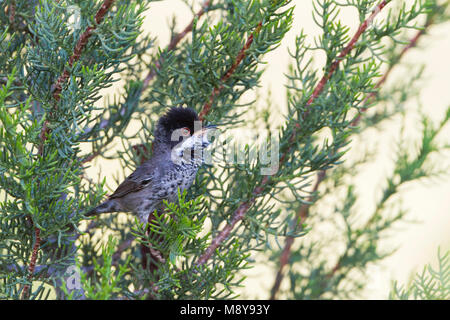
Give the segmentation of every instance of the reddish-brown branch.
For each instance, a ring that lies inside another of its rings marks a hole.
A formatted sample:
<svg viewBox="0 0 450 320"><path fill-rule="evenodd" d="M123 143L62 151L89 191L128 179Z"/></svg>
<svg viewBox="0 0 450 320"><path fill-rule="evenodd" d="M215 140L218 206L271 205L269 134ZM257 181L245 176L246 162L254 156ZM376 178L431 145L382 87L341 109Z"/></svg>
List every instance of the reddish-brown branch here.
<svg viewBox="0 0 450 320"><path fill-rule="evenodd" d="M39 135L40 141L40 143L38 147L38 154L41 156L43 156L44 146L45 141L47 140L48 134L50 130L48 124L49 126L49 123L47 119L46 119L43 124L41 131Z"/></svg>
<svg viewBox="0 0 450 320"><path fill-rule="evenodd" d="M10 5L8 7L8 14L9 22L12 26L13 25L15 24L15 15L16 11L15 6L15 1L11 1Z"/></svg>
<svg viewBox="0 0 450 320"><path fill-rule="evenodd" d="M9 5L6 10L6 14L8 15L9 25L15 30L19 31L23 31L27 33L37 42L38 40L37 36L34 35L29 29L27 25L23 23L21 25L20 16L16 17L16 6L15 1L11 1Z"/></svg>
<svg viewBox="0 0 450 320"><path fill-rule="evenodd" d="M68 61L69 67L72 67L75 62L79 60L83 51L96 26L89 26L81 35L76 44L73 52ZM65 82L66 82L70 75L70 71L68 69L64 69L63 73L59 76L54 85L53 96L55 100L55 108L61 97L62 87ZM114 0L105 0L100 8L97 12L95 18L96 25L97 24L101 23L114 2ZM43 155L43 149L44 143L50 130L48 125L48 121L46 119L40 132L41 144L38 151L40 155ZM50 111L50 116L52 113Z"/></svg>
<svg viewBox="0 0 450 320"><path fill-rule="evenodd" d="M319 82L312 94L307 103L309 105L317 98L322 91L325 85L334 73L339 65L343 58L347 56L354 47L356 43L360 37L370 24L378 13L387 5L387 1L383 0L377 6L372 12L368 19L367 19L361 24L353 37L347 45L338 56L336 60L331 64L328 71L322 78Z"/></svg>
<svg viewBox="0 0 450 320"><path fill-rule="evenodd" d="M422 29L417 32L414 37L412 37L406 46L402 50L397 57L396 60L397 61L401 60L405 53L412 48L416 46L418 41L421 36L425 34L427 30L432 23L432 19L429 18ZM353 120L352 125L357 126L361 119L362 113L366 112L368 107L364 107L366 105L373 99L377 96L379 90L375 90L366 96L362 103L363 107L360 111L361 111L355 119ZM378 81L374 87L374 89L379 89L383 85L390 74L392 70L395 63L389 67L384 74Z"/></svg>
<svg viewBox="0 0 450 320"><path fill-rule="evenodd" d="M213 254L218 247L224 242L231 232L236 224L245 217L245 215L257 197L261 194L269 180L268 176L264 176L259 185L259 186L254 189L253 196L250 200L243 202L233 214L233 218L217 235L212 241L210 245L200 257L196 263L198 266L205 264ZM329 70L318 83L307 103L307 106L311 105L323 90L326 84L336 70L342 60L354 47L361 34L365 31L370 23L379 12L386 6L387 2L382 0L372 12L369 18L362 23L353 37L348 44L339 55L337 59L332 63ZM300 126L296 126L294 131L289 139L294 140L296 136L296 131ZM280 166L284 161L286 155L290 150L280 156ZM308 114L308 111L303 115L304 119Z"/></svg>
<svg viewBox="0 0 450 320"><path fill-rule="evenodd" d="M207 0L203 4L201 8L195 15L189 24L179 33L173 36L170 42L165 51L168 52L174 50L179 43L188 33L192 31L195 20L200 18L207 10L209 6L211 1ZM163 63L164 59L160 57L155 64L155 67L151 69L144 80L143 84L142 91L146 90L149 85L150 81L156 76L156 72L160 69Z"/></svg>
<svg viewBox="0 0 450 320"><path fill-rule="evenodd" d="M271 293L271 299L275 299L283 277L283 271L290 258L291 249L294 239L295 238L289 237L286 240L282 253L280 257L279 267ZM378 89L384 84L396 63L389 65L389 67L383 75L377 82L374 87L375 90L366 96L362 102L363 107L368 104L374 99L375 99L378 93ZM396 58L396 62L400 60L408 50L416 46L420 37L425 34L428 27L432 24L432 20L428 19L423 29L417 32L414 37L412 37L406 46L402 50ZM302 224L308 216L311 203L307 204L301 205L296 215L297 218L301 218ZM368 108L362 107L357 117L353 120L352 125L356 127L359 123L364 112L366 112ZM315 186L315 191L317 191L318 184L320 184L325 176L326 170L319 172L317 182ZM327 276L327 278L331 278L337 271L340 267L340 262L338 261Z"/></svg>
<svg viewBox="0 0 450 320"><path fill-rule="evenodd" d="M253 197L248 201L242 203L234 213L231 222L226 225L218 234L212 241L210 245L199 258L196 263L197 266L200 266L206 263L211 257L214 253L217 248L226 240L238 222L242 220L249 209L256 199L257 196L263 192L264 185L266 185L269 179L268 176L264 176L261 182L261 185L255 188L253 192Z"/></svg>
<svg viewBox="0 0 450 320"><path fill-rule="evenodd" d="M175 49L180 42L188 33L192 31L195 20L200 18L204 13L206 13L211 1L207 0L203 4L200 10L196 13L194 17L188 25L179 33L173 36L169 44L164 51L169 52ZM163 57L160 57L155 63L153 69L152 67L144 80L141 92L145 91L148 87L150 83L156 75L158 70L161 68L164 61ZM145 150L145 145L137 145L132 147L137 151L140 156L142 160L141 162L145 161L148 157L148 153L143 153L140 151L146 151L140 149L144 148ZM92 154L84 159L83 159L82 163L86 163L92 160L100 154L100 152ZM108 120L103 120L106 125L108 124Z"/></svg>
<svg viewBox="0 0 450 320"><path fill-rule="evenodd" d="M205 116L209 113L213 103L216 96L220 94L226 82L232 75L245 57L247 52L254 40L254 36L258 34L262 27L262 23L260 22L253 32L249 37L239 52L230 68L227 71L221 78L221 83L219 87L214 88L208 100L204 105L199 115L200 120L203 120Z"/></svg>
<svg viewBox="0 0 450 320"><path fill-rule="evenodd" d="M88 156L82 160L81 159L81 163L83 163L83 164L88 162L92 160L100 154L100 152L98 151L94 151L96 152L93 152Z"/></svg>
<svg viewBox="0 0 450 320"><path fill-rule="evenodd" d="M96 28L96 26L89 26L83 33L76 44L73 53L68 60L68 64L71 69L74 63L80 59L81 55L89 40L93 32ZM60 96L62 89L62 85L66 82L70 75L70 71L66 68L61 75L57 80L54 87L53 96L56 101L60 101ZM114 2L114 0L105 0L100 8L97 12L95 18L96 24L100 24L103 20L105 16Z"/></svg>
<svg viewBox="0 0 450 320"><path fill-rule="evenodd" d="M95 27L88 27L86 31L81 35L74 49L74 51L68 62L69 66L72 67L74 62L76 62L80 57ZM28 277L28 281L31 282L34 272L36 264L37 256L40 246L41 239L40 236L40 230L35 224L34 228L35 232L35 241L28 269L29 273ZM44 150L45 142L48 138L48 134L50 133L49 120L45 119L39 135L40 141L38 148L38 155L42 157L44 156ZM55 82L53 96L55 100L55 108L57 108L57 104L60 99L60 94L62 90L62 86L67 80L70 74L66 68L60 77ZM114 0L105 0L95 16L95 20L97 24L101 23L104 17L114 2ZM26 284L23 289L22 295L22 299L29 297L30 284Z"/></svg>
<svg viewBox="0 0 450 320"><path fill-rule="evenodd" d="M270 299L273 300L275 299L280 287L283 277L283 273L284 267L289 263L291 249L295 238L287 236L284 247L280 257L279 268L277 272L274 284L271 291L271 295ZM302 226L306 219L308 215L308 210L310 205L315 199L318 188L320 184L324 179L326 174L326 170L321 170L318 174L315 184L313 188L312 195L309 197L308 202L301 205L299 211L297 212L296 219L292 221L295 224Z"/></svg>
<svg viewBox="0 0 450 320"><path fill-rule="evenodd" d="M28 268L28 282L31 282L35 269L37 259L38 251L40 247L40 241L41 243L40 234L40 229L36 227L35 228L35 242L33 248L33 249ZM23 289L22 294L22 299L26 299L29 297L30 285L31 284L26 284Z"/></svg>
<svg viewBox="0 0 450 320"><path fill-rule="evenodd" d="M197 266L200 266L206 263L214 253L216 249L220 246L221 243L225 241L233 229L236 224L241 220L242 220L251 205L251 202L246 202L241 204L234 214L232 219L212 241L210 245L199 258L196 263Z"/></svg>

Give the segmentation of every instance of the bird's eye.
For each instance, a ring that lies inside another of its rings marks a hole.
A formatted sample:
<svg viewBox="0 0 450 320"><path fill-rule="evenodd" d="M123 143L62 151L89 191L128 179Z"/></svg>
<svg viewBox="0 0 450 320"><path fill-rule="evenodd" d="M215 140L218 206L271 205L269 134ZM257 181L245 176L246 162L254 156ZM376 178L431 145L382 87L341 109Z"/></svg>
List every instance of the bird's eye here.
<svg viewBox="0 0 450 320"><path fill-rule="evenodd" d="M190 129L186 127L181 129L181 134L184 136L189 136L190 134Z"/></svg>

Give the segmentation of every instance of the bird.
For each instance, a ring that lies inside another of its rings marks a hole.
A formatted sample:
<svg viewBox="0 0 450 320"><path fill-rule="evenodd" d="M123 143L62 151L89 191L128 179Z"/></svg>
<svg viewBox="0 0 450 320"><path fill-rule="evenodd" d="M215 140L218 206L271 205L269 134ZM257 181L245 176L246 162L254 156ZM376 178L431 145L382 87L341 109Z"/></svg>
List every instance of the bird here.
<svg viewBox="0 0 450 320"><path fill-rule="evenodd" d="M214 125L203 126L195 110L188 107L172 107L158 120L154 134L152 157L143 163L121 183L108 199L84 215L88 217L104 213L119 212L132 212L137 215L141 223L146 223L153 212L162 208L164 199L170 203L176 202L178 198L178 190L182 192L191 187L199 168L204 162L204 150L211 143L208 138L208 133L218 128Z"/></svg>

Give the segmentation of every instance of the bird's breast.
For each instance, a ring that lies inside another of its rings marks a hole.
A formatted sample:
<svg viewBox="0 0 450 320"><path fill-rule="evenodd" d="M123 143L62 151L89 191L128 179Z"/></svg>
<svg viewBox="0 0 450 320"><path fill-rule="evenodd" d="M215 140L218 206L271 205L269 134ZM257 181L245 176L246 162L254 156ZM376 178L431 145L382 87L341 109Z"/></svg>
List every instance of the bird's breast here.
<svg viewBox="0 0 450 320"><path fill-rule="evenodd" d="M197 168L193 166L186 165L184 166L178 166L176 169L169 172L161 179L161 181L159 193L162 197L167 198L170 200L176 200L178 196L177 192L178 188L182 191L189 188L193 183L197 172Z"/></svg>

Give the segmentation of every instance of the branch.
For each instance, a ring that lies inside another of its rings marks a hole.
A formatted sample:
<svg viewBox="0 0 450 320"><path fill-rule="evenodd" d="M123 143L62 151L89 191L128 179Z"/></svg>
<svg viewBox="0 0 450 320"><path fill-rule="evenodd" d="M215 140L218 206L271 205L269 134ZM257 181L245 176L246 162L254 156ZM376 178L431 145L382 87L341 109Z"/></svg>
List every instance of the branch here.
<svg viewBox="0 0 450 320"><path fill-rule="evenodd" d="M80 37L76 45L73 53L68 62L69 66L72 67L74 62L78 61L93 31L96 27L89 26L86 30ZM35 241L28 269L29 274L28 277L28 282L31 282L34 273L38 251L40 247L41 238L40 237L40 230L33 221L35 233ZM69 70L65 69L60 77L55 82L53 96L55 100L55 104L54 108L56 109L61 96L62 86L70 76ZM39 135L40 143L38 146L38 155L43 158L45 141L48 139L48 135L50 131L49 124L49 120L45 119ZM97 24L101 23L104 17L114 2L114 0L105 0L95 16L95 21ZM22 300L29 297L30 284L25 284L22 293Z"/></svg>
<svg viewBox="0 0 450 320"><path fill-rule="evenodd" d="M374 87L374 89L379 89L386 81L392 70L397 64L408 50L416 46L420 37L425 34L427 30L432 23L432 19L430 17L425 24L423 29L419 30L415 35L402 50L396 58L395 63L391 64L382 77L377 82ZM279 290L280 285L283 278L283 271L290 258L291 249L294 239L293 237L287 237L280 259L279 265L274 284L271 291L271 295L270 299L276 299L276 295ZM309 215L309 210L313 202L310 196L309 203L302 204L296 214L296 219L293 221L298 221L299 223L303 223ZM367 95L362 102L362 105L366 105L372 102L376 97L379 91L380 90L376 90ZM313 194L317 191L318 185L324 180L327 170L323 170L318 173L317 180L313 190ZM368 108L362 107L357 117L352 122L352 126L357 126L359 123L364 112L366 112ZM340 267L340 263L338 261L326 278L331 278L337 271Z"/></svg>
<svg viewBox="0 0 450 320"><path fill-rule="evenodd" d="M294 237L287 236L284 247L280 257L280 265L275 280L275 282L271 290L271 295L270 299L273 300L275 299L283 278L283 270L285 266L289 262L290 256L291 248L295 239ZM292 230L296 227L295 225L302 226L308 215L308 211L309 205L303 204L297 213L296 218L292 220L293 226ZM326 170L322 170L318 172L318 176L311 195L308 200L309 203L313 203L319 186L324 179L326 174Z"/></svg>
<svg viewBox="0 0 450 320"><path fill-rule="evenodd" d="M29 283L31 283L35 270L35 269L37 258L38 251L40 247L41 238L40 237L40 229L36 227L35 228L35 241L30 261L28 268L28 277L27 279L28 283L24 285L24 287L22 293L22 300L27 298L29 297L30 285Z"/></svg>
<svg viewBox="0 0 450 320"><path fill-rule="evenodd" d="M224 83L232 76L236 69L245 57L248 50L253 42L254 36L258 34L262 27L262 22L260 22L253 33L249 37L244 45L241 49L232 65L225 74L221 77L221 84L218 88L214 88L211 94L207 103L205 103L199 115L200 120L203 120L205 116L209 113L213 102L216 96L220 94L220 93L224 87Z"/></svg>
<svg viewBox="0 0 450 320"><path fill-rule="evenodd" d="M188 33L192 31L193 25L196 19L199 19L207 10L209 6L211 1L207 0L203 4L200 10L196 13L191 21L185 28L183 31L173 36L170 42L165 51L168 52L174 50L179 43ZM146 90L149 85L150 81L156 76L156 72L160 69L164 61L164 60L161 56L155 64L155 67L151 69L146 77L143 82L142 91Z"/></svg>
<svg viewBox="0 0 450 320"><path fill-rule="evenodd" d="M405 46L397 57L395 61L387 70L380 80L376 84L373 89L379 89L383 85L390 74L393 68L397 63L404 55L407 51L416 46L418 41L420 37L426 33L427 29L431 26L433 22L433 18L428 18L423 28L417 32L415 36L411 38L406 47ZM373 91L365 97L361 105L366 105L373 99L377 97L378 91ZM365 107L363 107L360 114L353 120L352 125L357 126L361 119L362 114L368 109Z"/></svg>
<svg viewBox="0 0 450 320"><path fill-rule="evenodd" d="M195 15L189 24L179 33L173 36L168 46L166 47L165 51L169 52L175 49L180 42L188 33L192 31L195 20L200 18L207 11L209 6L210 6L211 0L206 0L203 4L201 8ZM151 81L156 75L158 70L161 69L164 59L160 57L148 74L144 80L141 92L147 89ZM132 147L137 153L141 158L141 163L147 159L145 155L149 153L147 149L143 144L132 146ZM119 258L122 251L123 251L129 247L134 239L134 238L124 240L119 246L118 249L114 255L114 258ZM93 153L81 161L83 164L93 160L96 156L100 155L100 151L94 152ZM100 123L100 129L106 128L109 124L109 120L103 119ZM120 112L122 115L122 110Z"/></svg>
<svg viewBox="0 0 450 320"><path fill-rule="evenodd" d="M86 46L88 41L96 27L97 26L89 26L80 37L75 47L72 55L69 59L68 63L71 68L74 63L80 59L82 52ZM60 101L60 96L62 89L62 85L66 82L70 75L70 70L65 69L61 76L58 78L54 87L53 96L56 101ZM104 0L103 4L97 12L95 17L95 21L97 25L101 23L110 8L114 2L114 0Z"/></svg>
<svg viewBox="0 0 450 320"><path fill-rule="evenodd" d="M382 0L372 12L368 19L367 19L361 24L353 37L348 44L338 56L336 60L332 63L328 72L323 76L307 103L307 106L311 104L319 95L322 91L325 85L334 73L342 60L344 58L348 55L353 48L359 38L367 28L373 20L378 13L387 5L387 0Z"/></svg>
<svg viewBox="0 0 450 320"><path fill-rule="evenodd" d="M252 194L254 196L249 200L242 203L234 213L231 222L224 227L212 241L210 245L200 257L196 263L197 266L205 264L211 257L217 248L226 240L236 224L245 217L245 215L258 196L263 192L265 186L269 181L269 176L264 176L259 186L255 188ZM337 59L331 64L330 69L322 78L314 90L306 105L307 106L311 105L323 90L326 84L336 70L342 60L354 47L361 34L365 31L370 23L379 12L386 6L387 2L382 0L372 12L369 18L362 23L353 37L348 44L339 55ZM291 141L295 140L297 131L299 129L299 125L297 125L289 139ZM280 160L280 167L284 162L285 158L290 151L290 149L281 155ZM307 117L309 113L307 110L303 115L303 119Z"/></svg>
<svg viewBox="0 0 450 320"><path fill-rule="evenodd" d="M173 51L180 42L188 33L192 31L193 25L196 19L198 19L205 13L206 13L211 2L212 1L208 0L203 3L201 8L194 16L190 23L179 33L173 36L169 44L164 51L168 52ZM143 81L143 85L141 89L141 93L147 89L151 81L156 76L157 72L162 67L164 60L161 56L155 63L153 68L151 68L149 72ZM82 160L82 163L86 163L92 160L102 153L98 150ZM109 119L102 119L98 128L103 129L110 125ZM125 112L125 109L121 109L119 112L122 116ZM139 149L142 145L133 146L134 149ZM140 157L144 160L140 162L144 162L146 158L144 154ZM89 128L84 132L90 132L93 128Z"/></svg>
<svg viewBox="0 0 450 320"><path fill-rule="evenodd" d="M28 33L31 37L33 39L37 42L39 41L38 37L31 32L26 23L30 21L23 22L25 21L20 21L20 17L24 18L19 14L17 17L16 12L16 4L14 0L12 0L6 10L6 14L8 14L8 21L11 28L17 31L24 32ZM19 19L15 18L19 17Z"/></svg>
<svg viewBox="0 0 450 320"><path fill-rule="evenodd" d="M14 26L15 24L15 16L16 10L15 5L15 1L11 1L10 5L9 5L7 10L8 12L8 17L10 25Z"/></svg>

